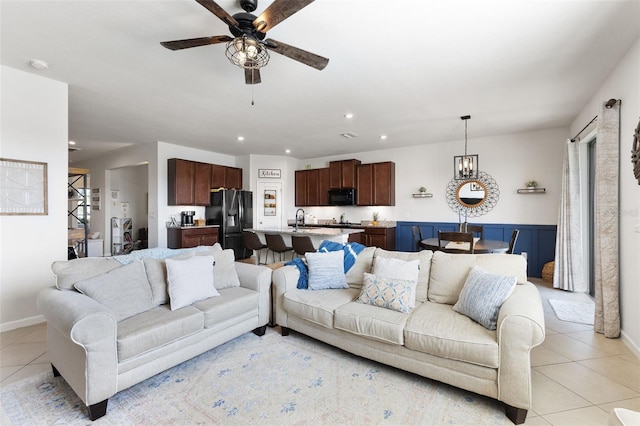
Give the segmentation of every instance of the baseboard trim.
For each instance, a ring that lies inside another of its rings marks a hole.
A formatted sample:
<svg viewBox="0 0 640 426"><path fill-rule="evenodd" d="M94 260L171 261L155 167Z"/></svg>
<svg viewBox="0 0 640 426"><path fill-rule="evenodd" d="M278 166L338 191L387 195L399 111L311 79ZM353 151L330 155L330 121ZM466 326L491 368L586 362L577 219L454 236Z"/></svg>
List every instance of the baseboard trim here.
<svg viewBox="0 0 640 426"><path fill-rule="evenodd" d="M0 324L0 332L10 331L16 329L33 325L45 322L45 318L41 315L31 317L22 319L8 322Z"/></svg>
<svg viewBox="0 0 640 426"><path fill-rule="evenodd" d="M628 334L623 331L621 331L621 337L623 341L630 350L634 353L636 357L640 358L640 348L635 342L630 339Z"/></svg>

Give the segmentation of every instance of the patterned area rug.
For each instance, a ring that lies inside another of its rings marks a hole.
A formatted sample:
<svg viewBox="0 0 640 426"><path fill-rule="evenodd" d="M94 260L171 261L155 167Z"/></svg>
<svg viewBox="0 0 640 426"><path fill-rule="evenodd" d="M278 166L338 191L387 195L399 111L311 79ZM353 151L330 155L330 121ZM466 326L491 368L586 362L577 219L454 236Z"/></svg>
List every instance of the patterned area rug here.
<svg viewBox="0 0 640 426"><path fill-rule="evenodd" d="M557 317L561 320L571 322L592 325L594 324L594 316L595 306L594 302L573 302L556 299L549 299L548 301Z"/></svg>
<svg viewBox="0 0 640 426"><path fill-rule="evenodd" d="M0 421L1 425L80 424L110 425L271 424L310 424L417 424L512 425L505 416L503 404L491 399L357 357L296 333L284 338L273 329L269 329L263 338L249 333L121 392L110 399L106 416L91 423L81 402L61 377L56 378L47 373L6 386L1 391Z"/></svg>

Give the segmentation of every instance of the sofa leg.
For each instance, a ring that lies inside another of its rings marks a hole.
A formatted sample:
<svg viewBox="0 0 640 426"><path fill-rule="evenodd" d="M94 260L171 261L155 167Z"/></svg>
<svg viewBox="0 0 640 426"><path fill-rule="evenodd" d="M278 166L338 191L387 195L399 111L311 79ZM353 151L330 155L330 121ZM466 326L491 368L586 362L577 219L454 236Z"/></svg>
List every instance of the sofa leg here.
<svg viewBox="0 0 640 426"><path fill-rule="evenodd" d="M258 336L263 336L266 332L266 325L259 327L253 330L253 333L257 335Z"/></svg>
<svg viewBox="0 0 640 426"><path fill-rule="evenodd" d="M53 364L51 364L53 375L54 377L58 377L62 375L60 373Z"/></svg>
<svg viewBox="0 0 640 426"><path fill-rule="evenodd" d="M103 401L92 405L87 406L89 417L92 421L94 421L102 417L106 414L107 409L108 399Z"/></svg>
<svg viewBox="0 0 640 426"><path fill-rule="evenodd" d="M525 422L528 410L520 408L518 408L505 404L506 410L506 415L513 423L517 425L522 424Z"/></svg>
<svg viewBox="0 0 640 426"><path fill-rule="evenodd" d="M280 326L281 328L281 335L283 336L287 336L289 335L289 331L291 331L286 327Z"/></svg>

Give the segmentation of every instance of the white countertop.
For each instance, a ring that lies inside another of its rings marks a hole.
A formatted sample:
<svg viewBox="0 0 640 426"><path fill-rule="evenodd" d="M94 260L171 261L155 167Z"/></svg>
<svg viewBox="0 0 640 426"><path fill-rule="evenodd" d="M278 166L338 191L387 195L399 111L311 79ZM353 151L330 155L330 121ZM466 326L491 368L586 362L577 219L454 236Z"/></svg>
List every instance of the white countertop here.
<svg viewBox="0 0 640 426"><path fill-rule="evenodd" d="M252 231L265 234L270 233L274 233L290 235L328 236L329 237L352 234L357 233L364 232L364 229L336 228L308 227L310 228L303 227L299 227L297 231L292 227L287 227L283 228L249 229Z"/></svg>

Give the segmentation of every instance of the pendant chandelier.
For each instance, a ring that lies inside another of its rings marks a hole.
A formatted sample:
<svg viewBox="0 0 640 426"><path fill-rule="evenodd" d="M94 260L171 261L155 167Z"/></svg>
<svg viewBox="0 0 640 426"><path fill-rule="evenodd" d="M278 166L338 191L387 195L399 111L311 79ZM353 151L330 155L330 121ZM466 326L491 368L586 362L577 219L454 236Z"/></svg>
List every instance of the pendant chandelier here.
<svg viewBox="0 0 640 426"><path fill-rule="evenodd" d="M467 155L467 122L472 116L467 115L460 118L465 121L465 142L464 155L460 156L454 156L454 179L459 180L477 179L479 170L478 165L478 155Z"/></svg>

